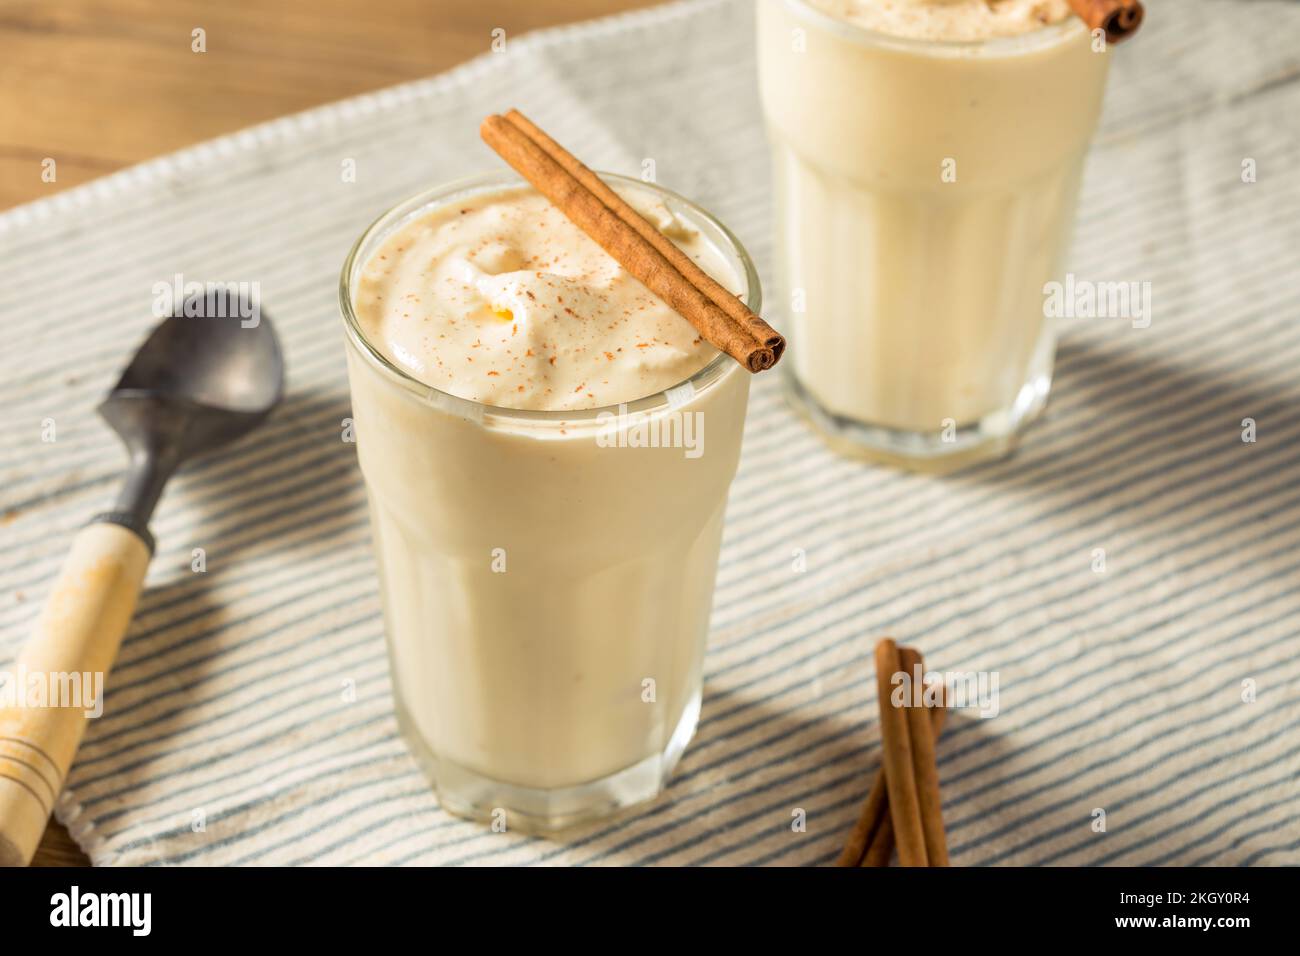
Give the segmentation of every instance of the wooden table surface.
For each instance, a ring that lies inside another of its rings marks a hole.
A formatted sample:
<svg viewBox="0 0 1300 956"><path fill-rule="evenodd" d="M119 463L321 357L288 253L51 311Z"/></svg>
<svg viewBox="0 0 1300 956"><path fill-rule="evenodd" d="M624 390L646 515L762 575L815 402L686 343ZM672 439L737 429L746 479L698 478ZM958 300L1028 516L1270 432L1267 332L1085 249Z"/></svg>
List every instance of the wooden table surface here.
<svg viewBox="0 0 1300 956"><path fill-rule="evenodd" d="M489 50L494 29L505 29L507 38L538 28L651 5L656 0L220 0L0 0L0 206L0 210L42 197L146 159L256 123L338 99L436 73ZM37 865L85 865L88 861L61 826L52 822L33 862ZM194 53L194 30L201 28L206 52ZM54 159L54 182L43 179L47 159Z"/></svg>

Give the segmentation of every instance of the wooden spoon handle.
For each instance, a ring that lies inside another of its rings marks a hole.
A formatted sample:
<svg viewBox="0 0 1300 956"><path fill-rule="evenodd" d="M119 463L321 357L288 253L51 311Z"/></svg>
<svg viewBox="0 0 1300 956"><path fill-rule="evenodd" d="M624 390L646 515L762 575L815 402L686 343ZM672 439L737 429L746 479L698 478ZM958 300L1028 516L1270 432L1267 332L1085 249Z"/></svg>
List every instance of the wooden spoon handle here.
<svg viewBox="0 0 1300 956"><path fill-rule="evenodd" d="M79 532L29 641L0 689L0 831L0 865L26 865L34 854L90 716L102 708L103 686L130 621L150 558L150 549L136 533L117 524L96 521Z"/></svg>

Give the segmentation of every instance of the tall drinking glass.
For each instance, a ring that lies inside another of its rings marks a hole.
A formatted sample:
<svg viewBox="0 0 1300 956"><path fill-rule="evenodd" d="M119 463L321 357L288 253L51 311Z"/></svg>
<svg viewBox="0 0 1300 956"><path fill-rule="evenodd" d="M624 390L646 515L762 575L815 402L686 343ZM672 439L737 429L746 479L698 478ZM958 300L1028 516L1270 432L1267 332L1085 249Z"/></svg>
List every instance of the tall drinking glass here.
<svg viewBox="0 0 1300 956"><path fill-rule="evenodd" d="M360 272L386 238L414 219L482 191L506 188L518 181L504 174L455 184L415 197L382 216L359 240L344 265L340 291L358 455L368 494L397 712L406 740L449 811L486 820L505 810L510 828L546 831L566 826L657 795L693 733L701 705L702 667L727 494L738 463L750 374L724 354L669 390L620 406L578 411L535 411L486 406L424 385L389 361L365 336L354 312ZM620 190L651 190L723 254L749 307L761 307L755 269L738 241L706 211L659 187L612 175L606 178ZM648 442L647 436L689 433L690 442Z"/></svg>

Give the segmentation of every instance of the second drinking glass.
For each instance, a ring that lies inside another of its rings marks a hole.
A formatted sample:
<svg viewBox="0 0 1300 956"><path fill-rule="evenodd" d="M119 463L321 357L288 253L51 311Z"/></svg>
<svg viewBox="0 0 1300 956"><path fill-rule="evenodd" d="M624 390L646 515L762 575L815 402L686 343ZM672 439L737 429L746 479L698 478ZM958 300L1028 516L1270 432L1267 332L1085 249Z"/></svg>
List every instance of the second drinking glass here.
<svg viewBox="0 0 1300 956"><path fill-rule="evenodd" d="M1043 406L1050 387L1055 340L1044 314L1044 284L1057 278L1070 236L1085 152L1098 117L1110 55L1095 48L1086 26L1073 16L1049 25L1031 24L1024 35L975 40L919 39L889 35L828 14L807 0L760 0L758 16L759 76L774 163L778 277L792 332L784 379L796 405L838 449L918 467L1003 453L1019 428ZM898 15L925 13L920 3Z"/></svg>

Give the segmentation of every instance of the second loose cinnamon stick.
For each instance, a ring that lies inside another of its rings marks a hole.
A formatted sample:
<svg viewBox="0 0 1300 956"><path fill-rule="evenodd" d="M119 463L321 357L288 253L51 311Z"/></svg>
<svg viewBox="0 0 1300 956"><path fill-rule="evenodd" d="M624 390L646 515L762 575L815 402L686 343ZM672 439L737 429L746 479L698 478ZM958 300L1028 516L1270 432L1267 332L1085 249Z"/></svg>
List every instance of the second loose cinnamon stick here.
<svg viewBox="0 0 1300 956"><path fill-rule="evenodd" d="M876 826L871 829L867 845L858 863L845 865L858 865L864 867L888 867L894 847L892 822L886 805ZM937 741L945 723L947 712L945 706L930 709L930 719L933 735ZM882 789L884 785L883 772L878 777Z"/></svg>
<svg viewBox="0 0 1300 956"><path fill-rule="evenodd" d="M891 818L901 866L928 866L928 860L913 758L913 749L906 710L892 703L892 678L901 668L899 648L893 640L886 638L878 643L875 653L882 741L882 757Z"/></svg>
<svg viewBox="0 0 1300 956"><path fill-rule="evenodd" d="M921 817L929 866L948 866L949 862L941 810L941 804L933 724L925 708L910 701L906 708ZM923 673L923 662L920 654L913 648L904 647L900 651L900 660L903 671L909 675L909 680L915 682L915 675Z"/></svg>

